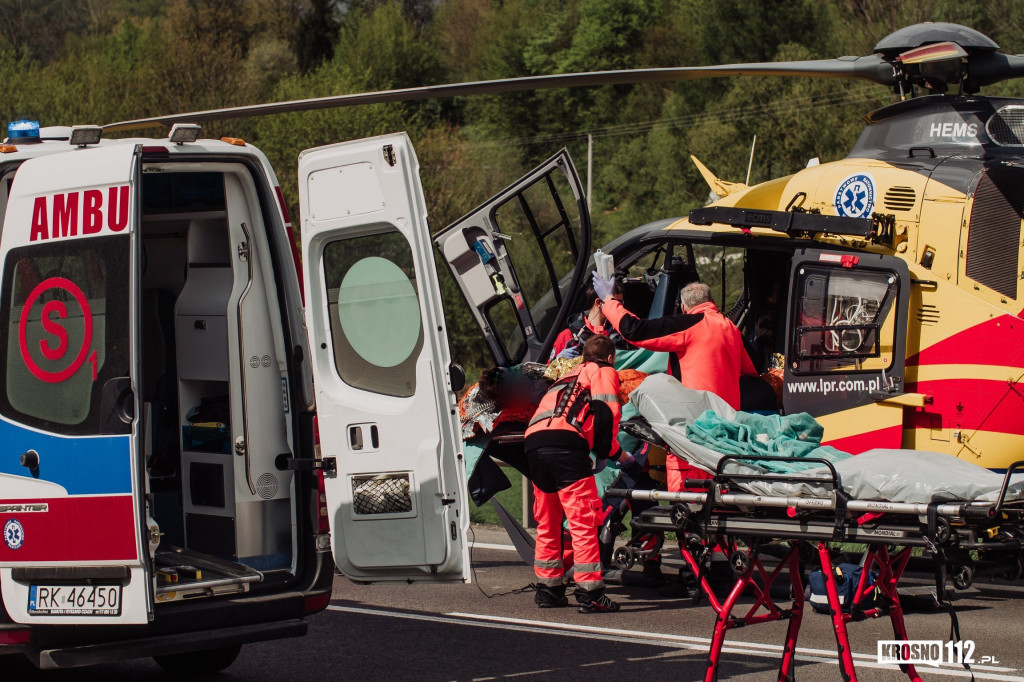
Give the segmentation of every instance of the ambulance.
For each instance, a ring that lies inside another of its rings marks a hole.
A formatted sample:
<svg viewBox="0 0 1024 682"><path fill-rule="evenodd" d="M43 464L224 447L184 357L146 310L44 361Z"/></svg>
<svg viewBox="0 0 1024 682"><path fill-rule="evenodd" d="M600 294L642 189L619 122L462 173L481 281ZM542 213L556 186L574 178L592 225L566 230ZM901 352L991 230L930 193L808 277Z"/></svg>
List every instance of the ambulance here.
<svg viewBox="0 0 1024 682"><path fill-rule="evenodd" d="M299 158L302 266L276 175L261 151L239 139L200 140L198 125L175 125L168 138L104 140L98 126L44 128L18 121L0 150L0 568L0 655L24 655L39 668L64 668L150 655L174 673L208 673L231 665L243 643L304 635L308 616L328 606L335 568L356 581L453 582L469 580L466 486L455 395L465 377L451 362L415 153L404 133L307 150Z"/></svg>

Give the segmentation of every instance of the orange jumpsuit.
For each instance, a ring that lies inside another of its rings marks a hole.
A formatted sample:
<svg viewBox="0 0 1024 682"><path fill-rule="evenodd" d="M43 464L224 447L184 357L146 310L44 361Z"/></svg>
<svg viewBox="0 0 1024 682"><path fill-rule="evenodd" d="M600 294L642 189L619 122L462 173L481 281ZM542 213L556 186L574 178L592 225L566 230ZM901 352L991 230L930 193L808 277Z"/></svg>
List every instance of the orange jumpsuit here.
<svg viewBox="0 0 1024 682"><path fill-rule="evenodd" d="M524 446L535 494L534 515L539 525L535 549L535 573L540 584L550 587L561 587L567 567L564 562L561 529L563 516L567 519L574 560L574 579L578 588L590 592L597 592L604 589L597 530L602 521L602 504L597 492L589 456L592 450L598 458L618 457L622 453L616 438L621 411L618 399L619 378L613 366L602 362L587 362L580 365L553 386L544 396L526 431ZM567 399L566 391L576 396L576 400Z"/></svg>

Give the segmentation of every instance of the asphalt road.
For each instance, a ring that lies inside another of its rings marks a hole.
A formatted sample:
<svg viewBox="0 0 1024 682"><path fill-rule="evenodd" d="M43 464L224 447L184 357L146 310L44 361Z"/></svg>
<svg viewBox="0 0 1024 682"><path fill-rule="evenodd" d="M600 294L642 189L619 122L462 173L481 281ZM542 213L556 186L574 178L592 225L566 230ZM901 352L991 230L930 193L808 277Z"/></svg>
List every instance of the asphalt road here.
<svg viewBox="0 0 1024 682"><path fill-rule="evenodd" d="M234 665L214 680L414 680L421 682L508 680L531 682L543 680L702 680L715 617L707 603L695 607L689 599L670 599L647 587L610 586L608 593L623 606L618 613L580 615L573 608L537 610L529 588L533 571L519 560L502 530L475 526L474 585L357 585L337 576L332 602L326 611L311 618L308 637L247 645ZM976 680L1024 680L1024 582L980 584L955 602L963 636L976 644L974 672ZM774 680L787 624L772 622L729 632L718 679L746 681ZM806 612L798 643L796 677L805 680L841 680L829 617ZM137 660L80 670L42 672L22 665L0 671L1 680L172 680L149 660ZM896 667L876 664L877 641L892 638L888 618L849 624L849 632L859 680L906 680ZM951 621L944 611L936 611L927 597L906 598L908 631L911 639L947 640ZM971 678L959 665L918 669L924 679L947 680ZM916 582L925 593L926 575Z"/></svg>

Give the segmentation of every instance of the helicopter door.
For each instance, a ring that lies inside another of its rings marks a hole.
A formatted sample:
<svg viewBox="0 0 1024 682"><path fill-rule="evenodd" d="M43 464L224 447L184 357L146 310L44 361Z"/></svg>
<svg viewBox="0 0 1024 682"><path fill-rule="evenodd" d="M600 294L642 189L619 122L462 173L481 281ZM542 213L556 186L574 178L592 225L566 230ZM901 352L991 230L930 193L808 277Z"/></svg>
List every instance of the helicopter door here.
<svg viewBox="0 0 1024 682"><path fill-rule="evenodd" d="M525 361L546 361L555 338L564 326L572 304L570 293L578 290L583 279L589 276L591 226L581 184L567 151L563 150L460 220L435 235L434 240L457 282L496 360L505 367Z"/></svg>
<svg viewBox="0 0 1024 682"><path fill-rule="evenodd" d="M319 428L335 560L342 573L359 581L456 581L469 579L467 489L455 397L449 377L450 360L439 286L429 235L416 155L406 134L396 134L303 151L299 158L301 227L307 327L311 342Z"/></svg>
<svg viewBox="0 0 1024 682"><path fill-rule="evenodd" d="M137 220L139 158L135 144L83 149L28 160L18 169L8 200L0 246L2 269L0 355L4 360L0 373L0 578L4 608L15 622L37 624L145 624L152 609L145 514L134 379L138 338L133 326L138 258L133 234Z"/></svg>
<svg viewBox="0 0 1024 682"><path fill-rule="evenodd" d="M825 428L825 443L854 454L876 447L901 447L904 406L911 404L915 397L903 393L908 308L911 282L906 262L890 256L806 250L795 255L792 268L783 404L786 413L810 412Z"/></svg>

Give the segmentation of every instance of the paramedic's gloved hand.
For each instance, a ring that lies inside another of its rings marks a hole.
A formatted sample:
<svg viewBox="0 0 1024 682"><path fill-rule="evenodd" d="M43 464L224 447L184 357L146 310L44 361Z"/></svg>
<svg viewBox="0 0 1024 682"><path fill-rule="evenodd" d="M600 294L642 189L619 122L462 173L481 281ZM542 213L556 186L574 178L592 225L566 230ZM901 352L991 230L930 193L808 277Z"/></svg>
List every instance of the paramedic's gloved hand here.
<svg viewBox="0 0 1024 682"><path fill-rule="evenodd" d="M623 455L617 460L619 468L631 478L635 481L642 473L643 466L629 451L623 451Z"/></svg>
<svg viewBox="0 0 1024 682"><path fill-rule="evenodd" d="M570 360L577 358L580 354L580 346L571 346L563 349L556 357L565 359Z"/></svg>
<svg viewBox="0 0 1024 682"><path fill-rule="evenodd" d="M604 279L598 275L597 271L592 271L592 284L596 295L604 302L612 293L614 283L614 279Z"/></svg>
<svg viewBox="0 0 1024 682"><path fill-rule="evenodd" d="M604 458L595 458L593 473L598 474L606 468L608 460Z"/></svg>

